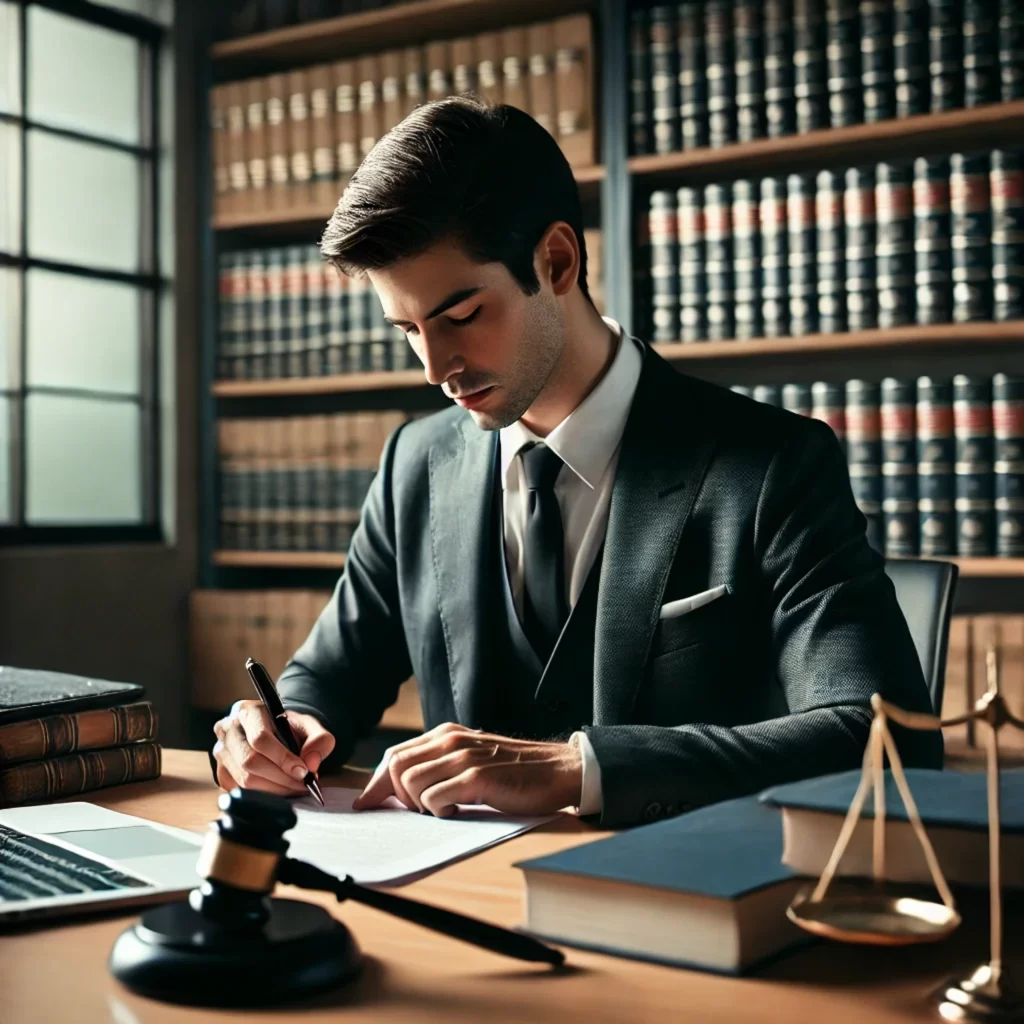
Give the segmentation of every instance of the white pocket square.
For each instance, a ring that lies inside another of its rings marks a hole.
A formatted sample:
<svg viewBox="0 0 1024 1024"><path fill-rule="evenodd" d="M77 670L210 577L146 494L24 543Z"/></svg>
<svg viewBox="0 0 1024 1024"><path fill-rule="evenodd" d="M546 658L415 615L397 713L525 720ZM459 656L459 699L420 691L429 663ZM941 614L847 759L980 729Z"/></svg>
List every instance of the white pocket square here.
<svg viewBox="0 0 1024 1024"><path fill-rule="evenodd" d="M669 602L661 606L659 618L663 620L677 618L705 605L726 594L729 590L728 584L724 584L692 596Z"/></svg>

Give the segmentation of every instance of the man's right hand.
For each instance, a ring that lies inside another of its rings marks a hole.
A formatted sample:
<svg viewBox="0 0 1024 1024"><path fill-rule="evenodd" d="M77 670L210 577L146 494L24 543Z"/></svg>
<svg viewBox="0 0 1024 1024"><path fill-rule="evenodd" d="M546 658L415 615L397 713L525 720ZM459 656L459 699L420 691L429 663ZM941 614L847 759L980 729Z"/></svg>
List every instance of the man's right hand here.
<svg viewBox="0 0 1024 1024"><path fill-rule="evenodd" d="M226 717L215 723L214 731L218 739L212 751L217 764L217 782L226 790L237 786L262 790L281 795L290 795L306 792L302 780L309 771L316 772L335 746L335 739L314 716L288 710L285 714L301 746L300 756L293 755L278 739L265 706L258 700L242 700L235 703Z"/></svg>

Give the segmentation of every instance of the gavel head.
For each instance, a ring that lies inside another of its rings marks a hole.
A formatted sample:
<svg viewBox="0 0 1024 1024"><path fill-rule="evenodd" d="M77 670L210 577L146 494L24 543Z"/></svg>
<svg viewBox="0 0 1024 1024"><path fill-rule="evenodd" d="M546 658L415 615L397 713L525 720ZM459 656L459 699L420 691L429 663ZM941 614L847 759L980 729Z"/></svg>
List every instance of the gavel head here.
<svg viewBox="0 0 1024 1024"><path fill-rule="evenodd" d="M199 856L197 872L203 880L200 887L189 893L189 904L193 909L221 927L235 929L261 928L270 913L268 896L275 884L278 865L289 845L282 835L297 824L297 819L293 809L284 798L262 791L236 788L219 796L218 805L223 813L219 819L211 824Z"/></svg>

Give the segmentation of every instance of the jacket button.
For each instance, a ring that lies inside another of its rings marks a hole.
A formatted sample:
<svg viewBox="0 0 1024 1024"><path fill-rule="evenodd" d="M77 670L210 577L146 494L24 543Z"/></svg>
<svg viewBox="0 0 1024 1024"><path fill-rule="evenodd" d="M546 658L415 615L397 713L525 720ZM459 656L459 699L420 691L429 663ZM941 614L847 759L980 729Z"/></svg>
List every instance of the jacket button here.
<svg viewBox="0 0 1024 1024"><path fill-rule="evenodd" d="M657 820L664 812L663 805L657 801L650 801L643 809L642 815L645 820L650 821Z"/></svg>

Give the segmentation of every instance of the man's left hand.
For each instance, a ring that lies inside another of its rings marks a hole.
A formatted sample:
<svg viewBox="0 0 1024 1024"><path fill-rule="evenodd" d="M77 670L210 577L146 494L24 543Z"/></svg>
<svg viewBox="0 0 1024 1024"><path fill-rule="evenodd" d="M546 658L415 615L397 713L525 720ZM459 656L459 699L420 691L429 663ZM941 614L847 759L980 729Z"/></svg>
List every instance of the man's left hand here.
<svg viewBox="0 0 1024 1024"><path fill-rule="evenodd" d="M452 723L445 723L430 731L389 749L373 777L352 806L357 810L376 807L392 794L408 808L446 817L455 813L457 804L486 804L506 813L521 815L548 814L579 803L582 785L582 756L575 744L515 739L479 731Z"/></svg>

